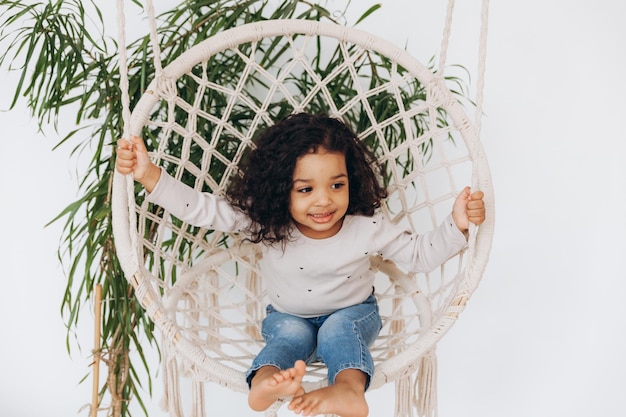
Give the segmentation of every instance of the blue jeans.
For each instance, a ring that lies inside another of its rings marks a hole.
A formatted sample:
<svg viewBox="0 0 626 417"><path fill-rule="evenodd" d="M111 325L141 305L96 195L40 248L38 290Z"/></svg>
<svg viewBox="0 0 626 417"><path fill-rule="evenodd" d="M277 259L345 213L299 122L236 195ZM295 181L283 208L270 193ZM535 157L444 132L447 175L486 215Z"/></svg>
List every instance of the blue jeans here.
<svg viewBox="0 0 626 417"><path fill-rule="evenodd" d="M328 369L328 383L333 384L338 373L346 369L359 369L367 375L366 390L374 371L374 364L369 349L380 331L382 325L375 296L371 294L363 303L338 310L328 315L311 318L303 318L276 311L270 304L267 308L267 315L262 324L262 333L266 344L254 360L246 375L248 386L259 367L270 365L282 370L292 368L297 359L310 363L318 359L324 362Z"/></svg>

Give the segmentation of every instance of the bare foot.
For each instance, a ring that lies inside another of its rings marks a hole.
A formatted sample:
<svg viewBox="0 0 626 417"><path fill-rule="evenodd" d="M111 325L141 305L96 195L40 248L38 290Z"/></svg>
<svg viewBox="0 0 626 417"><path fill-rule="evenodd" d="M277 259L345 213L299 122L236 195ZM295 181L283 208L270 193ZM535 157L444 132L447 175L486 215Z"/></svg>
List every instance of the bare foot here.
<svg viewBox="0 0 626 417"><path fill-rule="evenodd" d="M338 374L334 385L330 386L294 397L290 403L288 408L296 413L305 416L312 416L322 414L333 414L343 417L367 417L369 410L365 397L364 389L365 387L365 374L358 370L352 369L347 369Z"/></svg>
<svg viewBox="0 0 626 417"><path fill-rule="evenodd" d="M281 371L277 368L273 366L264 366L257 371L251 382L251 386L248 398L249 406L256 411L263 411L270 407L273 403L281 397L287 396L300 395L304 393L302 386L302 380L306 370L306 363L300 360L295 363L293 368Z"/></svg>

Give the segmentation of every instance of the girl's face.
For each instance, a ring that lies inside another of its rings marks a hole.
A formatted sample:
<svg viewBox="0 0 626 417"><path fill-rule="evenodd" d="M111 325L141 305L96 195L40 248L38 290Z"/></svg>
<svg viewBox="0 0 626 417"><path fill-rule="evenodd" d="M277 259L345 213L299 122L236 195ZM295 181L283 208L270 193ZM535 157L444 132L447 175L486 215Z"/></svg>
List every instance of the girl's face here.
<svg viewBox="0 0 626 417"><path fill-rule="evenodd" d="M342 153L330 152L320 147L316 153L308 153L298 158L293 175L293 186L290 197L290 204L289 211L297 227L305 236L315 239L324 239L335 235L341 228L349 203L349 185L345 157Z"/></svg>

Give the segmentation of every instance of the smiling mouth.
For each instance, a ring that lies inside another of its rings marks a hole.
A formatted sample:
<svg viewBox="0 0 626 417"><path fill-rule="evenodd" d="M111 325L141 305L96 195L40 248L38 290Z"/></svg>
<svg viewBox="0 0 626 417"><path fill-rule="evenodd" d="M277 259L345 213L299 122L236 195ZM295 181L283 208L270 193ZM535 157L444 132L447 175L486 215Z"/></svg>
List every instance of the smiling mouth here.
<svg viewBox="0 0 626 417"><path fill-rule="evenodd" d="M334 212L325 212L327 213L309 214L309 216L314 222L319 223L325 223L331 220L334 214Z"/></svg>

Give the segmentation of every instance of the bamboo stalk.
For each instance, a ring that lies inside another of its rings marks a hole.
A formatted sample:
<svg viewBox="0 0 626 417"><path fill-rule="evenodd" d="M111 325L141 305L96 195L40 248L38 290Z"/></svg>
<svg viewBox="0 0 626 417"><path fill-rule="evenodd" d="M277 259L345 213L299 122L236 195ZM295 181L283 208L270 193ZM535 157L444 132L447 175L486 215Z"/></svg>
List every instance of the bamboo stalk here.
<svg viewBox="0 0 626 417"><path fill-rule="evenodd" d="M94 358L93 367L92 407L91 405L91 417L97 417L97 413L99 406L99 376L100 356L101 346L100 348L101 328L101 316L102 294L102 284L97 284L94 289L95 296L94 317L94 348L93 352Z"/></svg>

